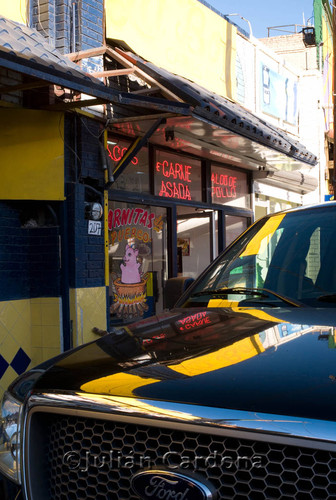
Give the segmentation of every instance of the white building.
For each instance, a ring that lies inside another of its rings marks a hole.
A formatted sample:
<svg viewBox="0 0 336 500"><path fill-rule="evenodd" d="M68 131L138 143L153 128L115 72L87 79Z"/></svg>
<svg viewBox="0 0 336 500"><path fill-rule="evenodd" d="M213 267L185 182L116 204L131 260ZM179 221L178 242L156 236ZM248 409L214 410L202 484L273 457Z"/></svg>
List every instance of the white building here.
<svg viewBox="0 0 336 500"><path fill-rule="evenodd" d="M302 33L261 39L248 38L238 31L237 44L237 98L239 103L267 122L281 129L315 153L319 160L315 167L307 167L295 172L286 172L286 168L272 176L262 172L259 179L254 174L255 202L255 213L257 218L264 214L292 206L323 201L325 193L325 178L326 160L324 146L324 111L322 103L323 77L317 66L316 46L305 46ZM316 180L316 187L311 183ZM300 190L300 185L307 188Z"/></svg>

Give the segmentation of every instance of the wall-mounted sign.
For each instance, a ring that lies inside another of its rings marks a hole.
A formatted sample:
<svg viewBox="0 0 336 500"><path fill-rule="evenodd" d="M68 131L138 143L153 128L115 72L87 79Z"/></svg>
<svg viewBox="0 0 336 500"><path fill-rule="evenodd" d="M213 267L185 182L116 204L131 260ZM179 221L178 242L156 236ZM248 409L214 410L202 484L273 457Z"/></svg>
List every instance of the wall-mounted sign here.
<svg viewBox="0 0 336 500"><path fill-rule="evenodd" d="M155 194L159 196L164 197L181 200L197 201L201 201L201 161L168 153L158 151L156 155L155 170Z"/></svg>
<svg viewBox="0 0 336 500"><path fill-rule="evenodd" d="M261 92L260 107L262 111L270 115L281 119L294 125L297 123L297 116L298 112L297 105L297 84L294 79L289 78L272 70L264 64L261 64Z"/></svg>
<svg viewBox="0 0 336 500"><path fill-rule="evenodd" d="M248 190L247 175L243 172L230 170L222 167L212 166L211 171L211 181L212 203L237 205L247 207L249 204Z"/></svg>
<svg viewBox="0 0 336 500"><path fill-rule="evenodd" d="M212 173L211 178L212 188L212 192L215 197L221 199L228 199L237 197L237 175L228 175L217 173Z"/></svg>
<svg viewBox="0 0 336 500"><path fill-rule="evenodd" d="M96 235L100 236L101 234L101 225L102 227L101 221L88 220L88 234L91 235Z"/></svg>

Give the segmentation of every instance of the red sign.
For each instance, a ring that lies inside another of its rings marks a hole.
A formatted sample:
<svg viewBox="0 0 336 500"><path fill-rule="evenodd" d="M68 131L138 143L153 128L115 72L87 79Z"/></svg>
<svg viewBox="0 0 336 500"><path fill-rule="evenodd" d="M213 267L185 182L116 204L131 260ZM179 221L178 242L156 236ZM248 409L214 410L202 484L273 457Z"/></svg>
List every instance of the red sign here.
<svg viewBox="0 0 336 500"><path fill-rule="evenodd" d="M192 182L190 177L192 168L190 165L174 162L169 162L165 160L162 162L157 162L156 167L156 171L160 173L165 179L162 180L160 189L159 196L178 199L191 200L191 195L188 184Z"/></svg>
<svg viewBox="0 0 336 500"><path fill-rule="evenodd" d="M212 173L211 177L212 187L212 196L218 198L237 198L237 177L235 176L228 175L216 173Z"/></svg>
<svg viewBox="0 0 336 500"><path fill-rule="evenodd" d="M122 209L118 208L114 210L110 209L108 213L108 229L111 230L114 228L127 225L141 225L149 229L153 229L153 222L155 218L155 213L151 213L147 210L142 208L128 209L124 208Z"/></svg>
<svg viewBox="0 0 336 500"><path fill-rule="evenodd" d="M181 200L196 200L201 201L202 197L201 176L201 161L197 159L182 156L162 151L156 151L155 178L155 192L158 196Z"/></svg>
<svg viewBox="0 0 336 500"><path fill-rule="evenodd" d="M108 228L111 232L110 239L112 246L116 242L120 242L124 240L137 239L146 243L151 241L150 233L147 231L152 229L158 233L162 231L163 227L163 221L161 216L156 217L155 213L149 211L143 208L127 209L116 208L115 210L110 209L108 213Z"/></svg>
<svg viewBox="0 0 336 500"><path fill-rule="evenodd" d="M192 167L189 165L185 165L180 163L168 162L166 159L162 162L157 162L156 167L157 172L162 172L164 177L171 178L186 182L191 182L190 176Z"/></svg>
<svg viewBox="0 0 336 500"><path fill-rule="evenodd" d="M112 151L109 147L109 145L107 145L107 149L109 153L109 157L116 163L120 161L123 156L124 156L128 149L128 147L121 147L117 144L113 146ZM131 161L132 165L137 165L138 163L138 159L135 155Z"/></svg>

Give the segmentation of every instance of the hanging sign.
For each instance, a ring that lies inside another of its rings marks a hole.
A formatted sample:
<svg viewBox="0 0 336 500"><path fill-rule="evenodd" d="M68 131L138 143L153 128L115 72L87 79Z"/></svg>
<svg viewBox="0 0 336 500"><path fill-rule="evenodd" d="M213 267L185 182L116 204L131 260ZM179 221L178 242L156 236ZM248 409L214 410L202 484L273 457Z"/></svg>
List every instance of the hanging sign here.
<svg viewBox="0 0 336 500"><path fill-rule="evenodd" d="M109 156L113 162L117 163L120 161L127 151L129 146L125 147L121 146L118 144L111 145L107 144L107 150L109 154ZM133 165L137 165L139 161L137 156L136 156L132 158L131 162Z"/></svg>

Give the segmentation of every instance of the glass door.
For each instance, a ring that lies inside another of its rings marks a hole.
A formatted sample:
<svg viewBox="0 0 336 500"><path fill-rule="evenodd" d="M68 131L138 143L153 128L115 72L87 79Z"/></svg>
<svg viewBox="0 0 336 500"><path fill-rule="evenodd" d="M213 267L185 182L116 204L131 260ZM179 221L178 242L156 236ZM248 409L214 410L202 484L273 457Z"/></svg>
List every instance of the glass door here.
<svg viewBox="0 0 336 500"><path fill-rule="evenodd" d="M166 208L145 205L110 201L108 218L109 240L109 285L110 307L110 325L130 322L143 318L149 317L163 310L163 287L168 275L167 228Z"/></svg>
<svg viewBox="0 0 336 500"><path fill-rule="evenodd" d="M217 240L217 213L211 210L200 209L182 206L177 206L177 252L178 276L190 277L195 279L212 261L216 257L218 245Z"/></svg>

